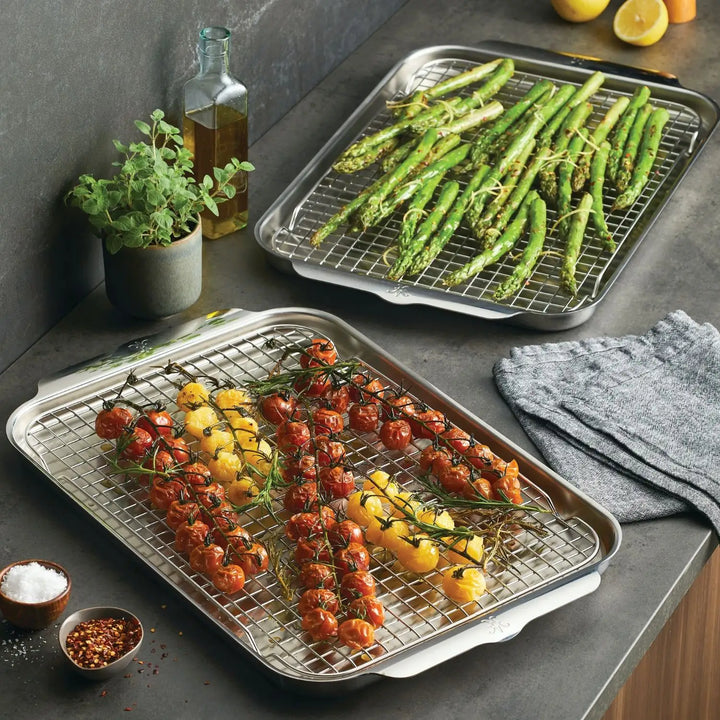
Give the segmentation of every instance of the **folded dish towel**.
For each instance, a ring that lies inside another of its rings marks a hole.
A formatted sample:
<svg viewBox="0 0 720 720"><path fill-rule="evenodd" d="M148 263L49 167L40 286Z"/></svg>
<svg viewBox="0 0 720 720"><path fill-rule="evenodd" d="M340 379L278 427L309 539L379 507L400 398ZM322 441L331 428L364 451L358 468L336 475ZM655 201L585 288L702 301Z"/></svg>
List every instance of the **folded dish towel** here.
<svg viewBox="0 0 720 720"><path fill-rule="evenodd" d="M661 517L695 508L706 516L720 535L720 333L710 324L698 324L680 310L669 314L644 335L601 338L514 348L509 358L499 360L493 369L497 386L527 433L552 468L613 513L620 522Z"/></svg>

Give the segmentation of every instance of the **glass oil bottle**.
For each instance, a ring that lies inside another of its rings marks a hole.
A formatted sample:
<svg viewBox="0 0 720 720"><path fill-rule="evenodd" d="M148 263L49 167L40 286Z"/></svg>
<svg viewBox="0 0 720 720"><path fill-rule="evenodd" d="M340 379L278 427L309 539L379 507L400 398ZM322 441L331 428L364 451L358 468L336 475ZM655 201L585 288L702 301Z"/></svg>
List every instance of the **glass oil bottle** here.
<svg viewBox="0 0 720 720"><path fill-rule="evenodd" d="M205 175L213 176L213 167L224 167L232 157L245 162L248 158L248 95L246 87L229 73L230 30L222 27L207 27L200 31L198 45L199 73L184 85L183 138L185 147L192 153L196 180L201 181ZM248 224L248 173L239 172L234 180L237 190L233 198L218 205L218 217L206 210L202 214L203 235L207 238L216 239L243 228Z"/></svg>

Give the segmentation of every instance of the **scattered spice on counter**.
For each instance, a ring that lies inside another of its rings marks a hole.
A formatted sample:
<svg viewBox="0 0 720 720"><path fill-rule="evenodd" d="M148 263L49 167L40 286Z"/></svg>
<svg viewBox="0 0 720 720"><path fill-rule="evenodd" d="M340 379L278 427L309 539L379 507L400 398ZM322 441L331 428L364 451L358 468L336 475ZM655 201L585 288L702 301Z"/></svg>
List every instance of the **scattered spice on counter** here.
<svg viewBox="0 0 720 720"><path fill-rule="evenodd" d="M98 668L103 667L125 655L137 645L141 638L141 628L139 622L134 619L112 618L102 618L84 621L78 624L69 634L66 641L66 646L68 653L72 660L82 667L89 668Z"/></svg>
<svg viewBox="0 0 720 720"><path fill-rule="evenodd" d="M25 603L37 603L49 601L61 595L67 589L67 577L59 571L36 562L31 562L13 566L4 576L0 590L9 599Z"/></svg>
<svg viewBox="0 0 720 720"><path fill-rule="evenodd" d="M0 638L0 659L11 668L20 663L32 663L43 660L44 656L43 646L47 645L47 640L42 634L34 633L30 634L12 627L4 620L0 627L0 635L6 635Z"/></svg>

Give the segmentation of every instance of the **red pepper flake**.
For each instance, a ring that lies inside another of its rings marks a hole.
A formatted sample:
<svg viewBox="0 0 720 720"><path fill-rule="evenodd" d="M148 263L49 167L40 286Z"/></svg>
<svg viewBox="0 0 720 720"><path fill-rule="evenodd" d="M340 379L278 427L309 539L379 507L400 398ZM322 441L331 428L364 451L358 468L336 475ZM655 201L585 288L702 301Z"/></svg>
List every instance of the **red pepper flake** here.
<svg viewBox="0 0 720 720"><path fill-rule="evenodd" d="M112 618L101 618L84 621L75 626L68 636L66 642L66 647L68 654L73 661L84 668L101 668L118 659L132 650L139 642L141 638L141 628L139 622L134 619Z"/></svg>
<svg viewBox="0 0 720 720"><path fill-rule="evenodd" d="M107 690L103 690L100 692L100 696L103 697L107 695Z"/></svg>

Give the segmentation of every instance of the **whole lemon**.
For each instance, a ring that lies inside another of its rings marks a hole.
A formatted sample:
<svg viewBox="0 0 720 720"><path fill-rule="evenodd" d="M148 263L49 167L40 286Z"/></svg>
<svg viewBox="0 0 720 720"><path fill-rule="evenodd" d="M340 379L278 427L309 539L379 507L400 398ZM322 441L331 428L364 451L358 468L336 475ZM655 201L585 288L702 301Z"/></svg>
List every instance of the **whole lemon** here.
<svg viewBox="0 0 720 720"><path fill-rule="evenodd" d="M551 0L551 4L560 17L568 21L577 23L590 21L599 16L609 4L609 0Z"/></svg>

